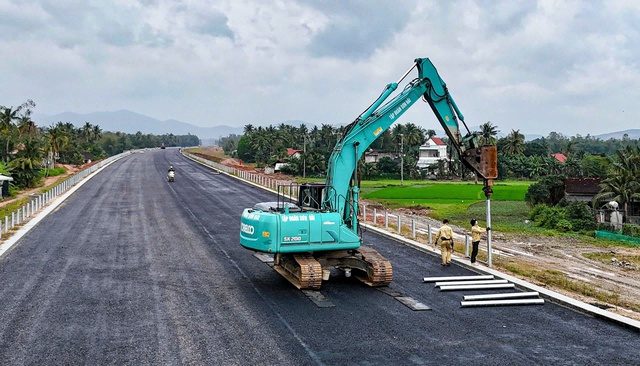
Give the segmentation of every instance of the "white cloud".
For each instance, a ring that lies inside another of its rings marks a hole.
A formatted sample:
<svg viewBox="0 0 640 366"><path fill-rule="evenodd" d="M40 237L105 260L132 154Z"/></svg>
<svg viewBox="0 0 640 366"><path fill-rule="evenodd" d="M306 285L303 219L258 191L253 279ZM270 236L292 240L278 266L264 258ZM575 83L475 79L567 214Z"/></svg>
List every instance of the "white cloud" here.
<svg viewBox="0 0 640 366"><path fill-rule="evenodd" d="M327 1L296 0L254 1L161 0L153 1L43 1L19 2L0 0L0 12L5 14L0 25L0 105L16 105L33 98L38 113L53 114L65 111L82 112L127 109L161 119L177 119L198 125L235 125L273 123L296 119L314 123L348 123L364 110L388 82L394 82L409 68L415 57L430 57L471 126L491 121L503 131L518 129L526 133L594 134L637 127L633 117L617 118L621 110L628 116L638 115L639 74L640 6L637 1L453 1L439 2L375 0ZM400 122L415 122L427 128L440 128L428 107L416 105Z"/></svg>

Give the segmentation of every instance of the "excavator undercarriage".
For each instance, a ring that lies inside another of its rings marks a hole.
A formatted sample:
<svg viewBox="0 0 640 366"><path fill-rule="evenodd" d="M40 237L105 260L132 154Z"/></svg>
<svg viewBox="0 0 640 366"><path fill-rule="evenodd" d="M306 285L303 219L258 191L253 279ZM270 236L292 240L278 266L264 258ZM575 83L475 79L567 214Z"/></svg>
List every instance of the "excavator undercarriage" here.
<svg viewBox="0 0 640 366"><path fill-rule="evenodd" d="M323 278L323 270L332 267L342 269L347 273L353 272L354 277L366 284L373 287L389 285L392 280L393 272L391 263L372 248L362 246L355 250L333 251L309 253L283 254L275 254L274 269L299 289L320 289Z"/></svg>

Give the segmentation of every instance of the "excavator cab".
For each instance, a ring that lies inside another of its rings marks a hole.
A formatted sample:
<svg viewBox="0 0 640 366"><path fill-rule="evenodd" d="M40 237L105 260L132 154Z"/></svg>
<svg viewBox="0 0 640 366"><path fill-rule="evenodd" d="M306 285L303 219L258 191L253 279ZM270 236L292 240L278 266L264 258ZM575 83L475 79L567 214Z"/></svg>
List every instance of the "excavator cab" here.
<svg viewBox="0 0 640 366"><path fill-rule="evenodd" d="M302 183L299 188L298 200L297 205L300 207L308 209L320 210L322 207L322 201L325 190L327 186L325 184L317 183Z"/></svg>

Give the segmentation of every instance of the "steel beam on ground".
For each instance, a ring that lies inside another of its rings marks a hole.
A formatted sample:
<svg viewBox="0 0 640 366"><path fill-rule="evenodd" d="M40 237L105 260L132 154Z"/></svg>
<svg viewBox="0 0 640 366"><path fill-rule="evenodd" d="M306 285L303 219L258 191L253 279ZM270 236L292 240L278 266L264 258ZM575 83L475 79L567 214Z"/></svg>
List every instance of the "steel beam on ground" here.
<svg viewBox="0 0 640 366"><path fill-rule="evenodd" d="M544 299L512 299L510 300L498 300L476 301L461 301L461 307L469 307L492 306L498 306L521 305L544 305Z"/></svg>
<svg viewBox="0 0 640 366"><path fill-rule="evenodd" d="M535 297L539 296L539 292L517 292L515 293L506 293L475 295L467 295L463 296L463 300L471 301L486 300L492 300L512 298Z"/></svg>
<svg viewBox="0 0 640 366"><path fill-rule="evenodd" d="M508 284L503 284L481 285L471 285L449 286L441 286L439 291L449 291L470 290L476 290L499 289L504 289L515 288L515 285L512 283L506 283Z"/></svg>
<svg viewBox="0 0 640 366"><path fill-rule="evenodd" d="M472 276L456 276L434 277L425 277L423 278L423 282L428 282L449 281L453 281L460 280L458 281L469 280L487 280L494 279L494 275L474 275Z"/></svg>

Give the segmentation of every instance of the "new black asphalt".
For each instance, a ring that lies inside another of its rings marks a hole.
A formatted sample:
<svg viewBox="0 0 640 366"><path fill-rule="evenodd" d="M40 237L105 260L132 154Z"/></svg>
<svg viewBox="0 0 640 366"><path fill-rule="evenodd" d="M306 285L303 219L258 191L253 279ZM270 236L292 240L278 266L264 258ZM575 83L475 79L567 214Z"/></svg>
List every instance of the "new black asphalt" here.
<svg viewBox="0 0 640 366"><path fill-rule="evenodd" d="M473 275L471 270L458 266L442 267L437 257L417 251L397 241L370 232L364 233L365 241L390 260L394 268L393 291L429 306L431 310L413 311L391 295L366 286L336 270L320 292L334 307L320 307L238 243L241 210L258 202L275 200L272 194L213 171L181 156L175 148L134 154L113 163L83 185L58 208L29 231L0 261L0 365L433 365L631 365L640 363L640 335L637 331L551 303L534 306L460 308L462 296L496 291L441 292L431 283L422 283L423 277ZM165 178L169 163L176 168L176 181L169 184Z"/></svg>

